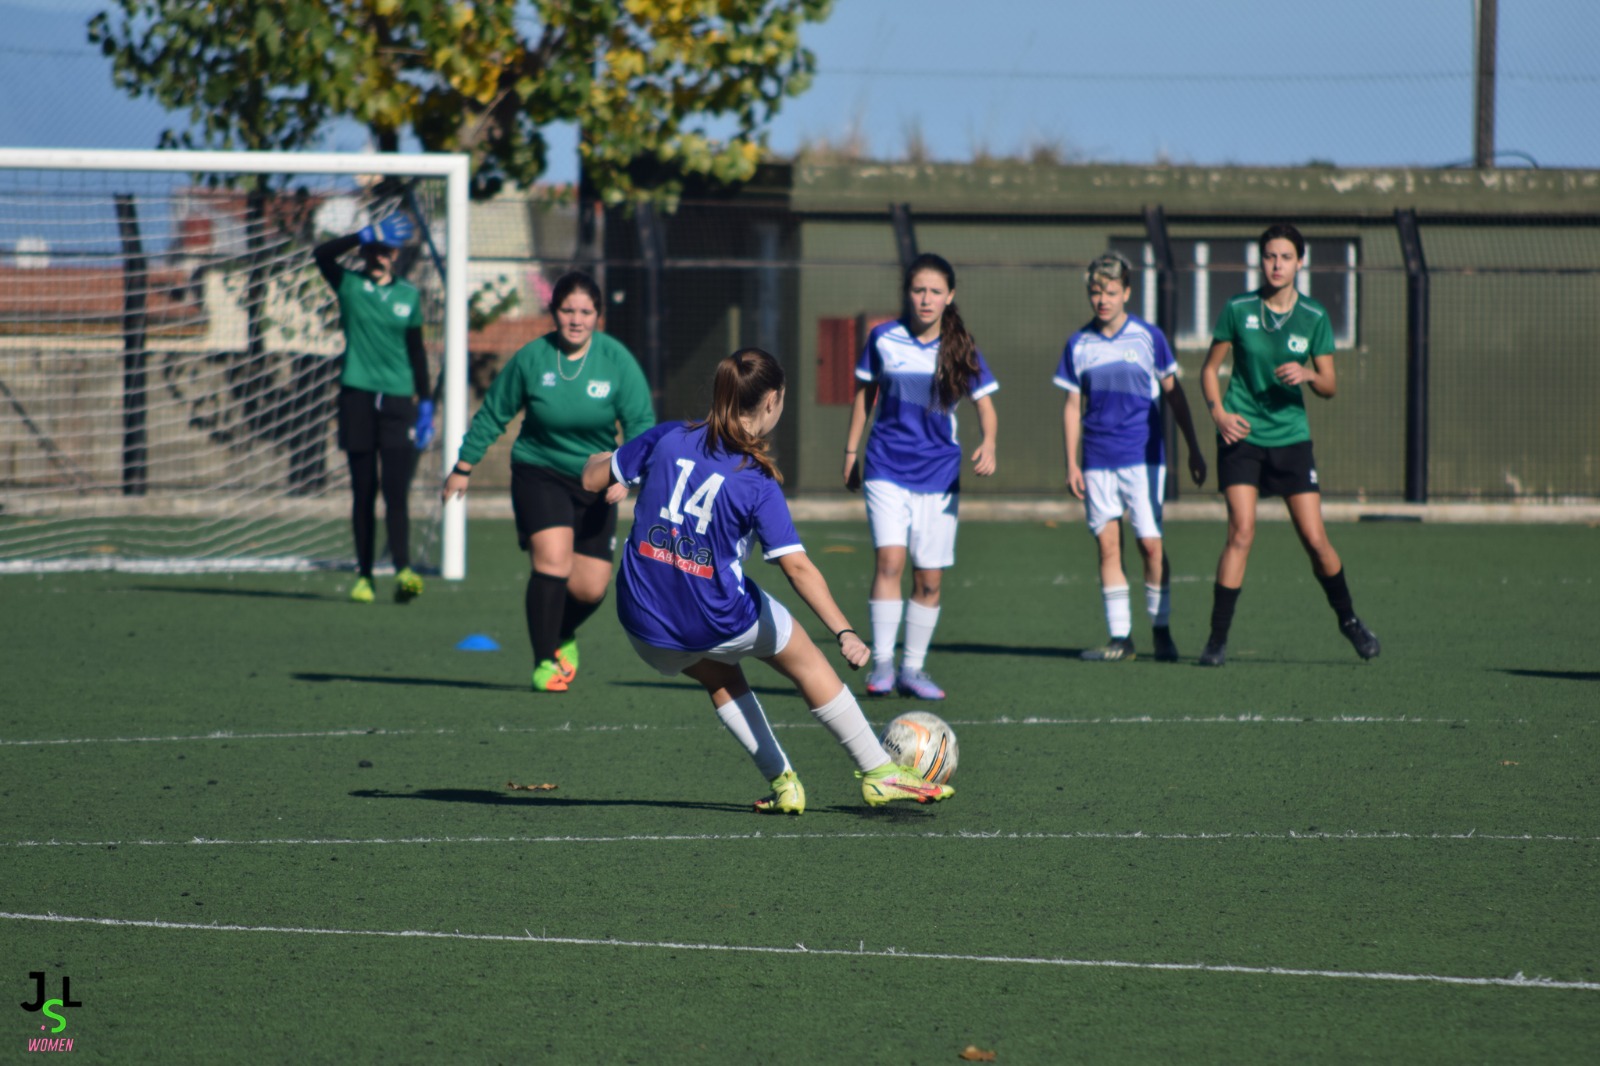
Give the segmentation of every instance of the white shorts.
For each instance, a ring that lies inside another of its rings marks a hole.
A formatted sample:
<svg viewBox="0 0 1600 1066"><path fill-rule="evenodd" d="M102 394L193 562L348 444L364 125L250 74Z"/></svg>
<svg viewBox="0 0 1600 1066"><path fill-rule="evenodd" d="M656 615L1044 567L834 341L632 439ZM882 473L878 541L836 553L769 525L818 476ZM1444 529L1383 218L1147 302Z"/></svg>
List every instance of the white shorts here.
<svg viewBox="0 0 1600 1066"><path fill-rule="evenodd" d="M793 618L785 606L757 588L760 595L760 615L758 621L743 633L710 649L699 651L687 651L650 645L629 633L629 639L640 658L664 676L678 676L685 669L704 659L725 663L735 664L748 657L767 659L778 654L787 646L793 631Z"/></svg>
<svg viewBox="0 0 1600 1066"><path fill-rule="evenodd" d="M913 568L927 570L950 568L954 563L958 514L959 494L915 492L884 480L867 480L863 486L874 548L897 546L907 548Z"/></svg>
<svg viewBox="0 0 1600 1066"><path fill-rule="evenodd" d="M1115 469L1092 469L1084 471L1086 487L1086 516L1090 532L1097 537L1108 523L1120 519L1125 512L1129 513L1135 536L1141 539L1160 538L1166 474L1164 465L1151 466L1142 464Z"/></svg>

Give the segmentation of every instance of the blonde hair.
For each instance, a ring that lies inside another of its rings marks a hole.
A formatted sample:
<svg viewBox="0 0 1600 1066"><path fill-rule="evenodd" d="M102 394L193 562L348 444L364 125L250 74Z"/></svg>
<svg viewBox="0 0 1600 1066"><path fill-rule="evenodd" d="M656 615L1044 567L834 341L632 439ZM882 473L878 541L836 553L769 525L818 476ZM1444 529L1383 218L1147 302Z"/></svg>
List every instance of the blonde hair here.
<svg viewBox="0 0 1600 1066"><path fill-rule="evenodd" d="M1097 257L1090 263L1085 275L1086 286L1092 287L1097 280L1114 281L1122 284L1124 288L1131 288L1134 269L1130 261L1119 252L1109 251Z"/></svg>

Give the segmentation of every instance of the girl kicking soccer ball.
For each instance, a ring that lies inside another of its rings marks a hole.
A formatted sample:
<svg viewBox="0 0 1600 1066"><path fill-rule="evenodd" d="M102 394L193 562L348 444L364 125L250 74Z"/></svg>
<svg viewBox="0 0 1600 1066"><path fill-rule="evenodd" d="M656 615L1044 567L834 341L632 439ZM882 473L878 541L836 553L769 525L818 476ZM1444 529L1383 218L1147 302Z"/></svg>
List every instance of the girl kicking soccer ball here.
<svg viewBox="0 0 1600 1066"><path fill-rule="evenodd" d="M738 664L748 656L763 660L794 683L814 715L856 761L865 803L877 807L894 800L940 801L954 794L949 786L930 784L912 769L892 763L850 691L788 610L744 577L743 560L755 537L761 541L765 560L777 563L799 596L833 634L853 670L864 664L871 654L837 606L822 575L810 561L795 531L766 439L781 418L784 402L784 370L769 353L752 348L735 352L716 367L711 413L702 421L662 423L611 452L592 455L583 472L583 488L598 493L619 482L640 487L634 519L617 578L617 615L640 657L664 676L685 675L704 685L721 721L748 751L773 791L754 805L758 812L801 814L806 793Z"/></svg>

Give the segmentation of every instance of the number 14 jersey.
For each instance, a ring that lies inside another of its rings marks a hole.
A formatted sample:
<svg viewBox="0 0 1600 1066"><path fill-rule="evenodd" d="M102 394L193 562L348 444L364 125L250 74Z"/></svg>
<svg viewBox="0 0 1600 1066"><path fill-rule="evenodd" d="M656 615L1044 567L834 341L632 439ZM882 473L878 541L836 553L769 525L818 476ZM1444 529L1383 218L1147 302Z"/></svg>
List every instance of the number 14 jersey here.
<svg viewBox="0 0 1600 1066"><path fill-rule="evenodd" d="M639 487L633 523L617 574L618 619L629 633L652 646L687 651L708 650L748 630L759 620L759 600L743 572L743 562L755 538L761 540L767 562L803 549L780 486L752 461L740 454L731 455L709 443L707 427L676 422L660 424L623 445L612 456L612 472L618 481Z"/></svg>

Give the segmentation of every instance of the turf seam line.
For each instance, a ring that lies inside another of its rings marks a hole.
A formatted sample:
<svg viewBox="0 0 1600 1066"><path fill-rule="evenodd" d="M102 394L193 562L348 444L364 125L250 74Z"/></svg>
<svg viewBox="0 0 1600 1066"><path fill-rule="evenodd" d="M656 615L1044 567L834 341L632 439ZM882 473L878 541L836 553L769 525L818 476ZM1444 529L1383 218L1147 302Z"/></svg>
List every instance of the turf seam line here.
<svg viewBox="0 0 1600 1066"><path fill-rule="evenodd" d="M788 840L973 840L1108 841L1139 840L1189 842L1258 841L1416 841L1445 840L1462 841L1584 843L1600 841L1600 837L1550 834L1494 834L1475 831L1420 833L1389 831L1313 832L1292 830L1272 833L1259 831L1178 833L1138 831L1110 832L1083 831L1054 833L961 831L804 833L800 832L756 832L741 834L628 834L604 836L557 835L539 836L460 836L380 838L271 838L240 840L198 836L185 840L29 840L0 842L0 847L219 846L320 846L476 844L647 843L692 843Z"/></svg>
<svg viewBox="0 0 1600 1066"><path fill-rule="evenodd" d="M297 935L358 936L546 944L551 945L763 954L869 958L916 959L921 961L978 963L1296 977L1558 990L1600 991L1600 983L1525 976L1521 971L1509 977L1465 977L1449 975L1250 966L1223 964L1071 959L1056 957L994 956L902 951L899 947L871 951L806 947L802 942L789 946L739 945L662 941L643 941L535 935L488 934L421 930L368 930L169 922L164 921L0 912L0 919L165 930L268 933Z"/></svg>
<svg viewBox="0 0 1600 1066"><path fill-rule="evenodd" d="M1318 718L1245 714L1239 715L1161 717L1137 716L1076 718L1004 717L982 720L949 720L952 727L1019 726L1243 724L1431 724L1470 725L1471 719L1400 716L1346 715ZM0 739L0 746L42 746L111 743L189 742L223 740L290 739L359 736L451 735L461 731L450 729L416 730L408 729L350 729L346 730L291 732L240 732L220 730L202 734L161 736L24 739ZM707 722L666 726L643 723L591 724L575 727L570 721L558 726L536 727L498 726L491 731L501 733L580 733L647 731L698 731L718 728ZM770 723L774 729L822 729L815 721ZM1496 720L1506 724L1527 724L1527 719Z"/></svg>

